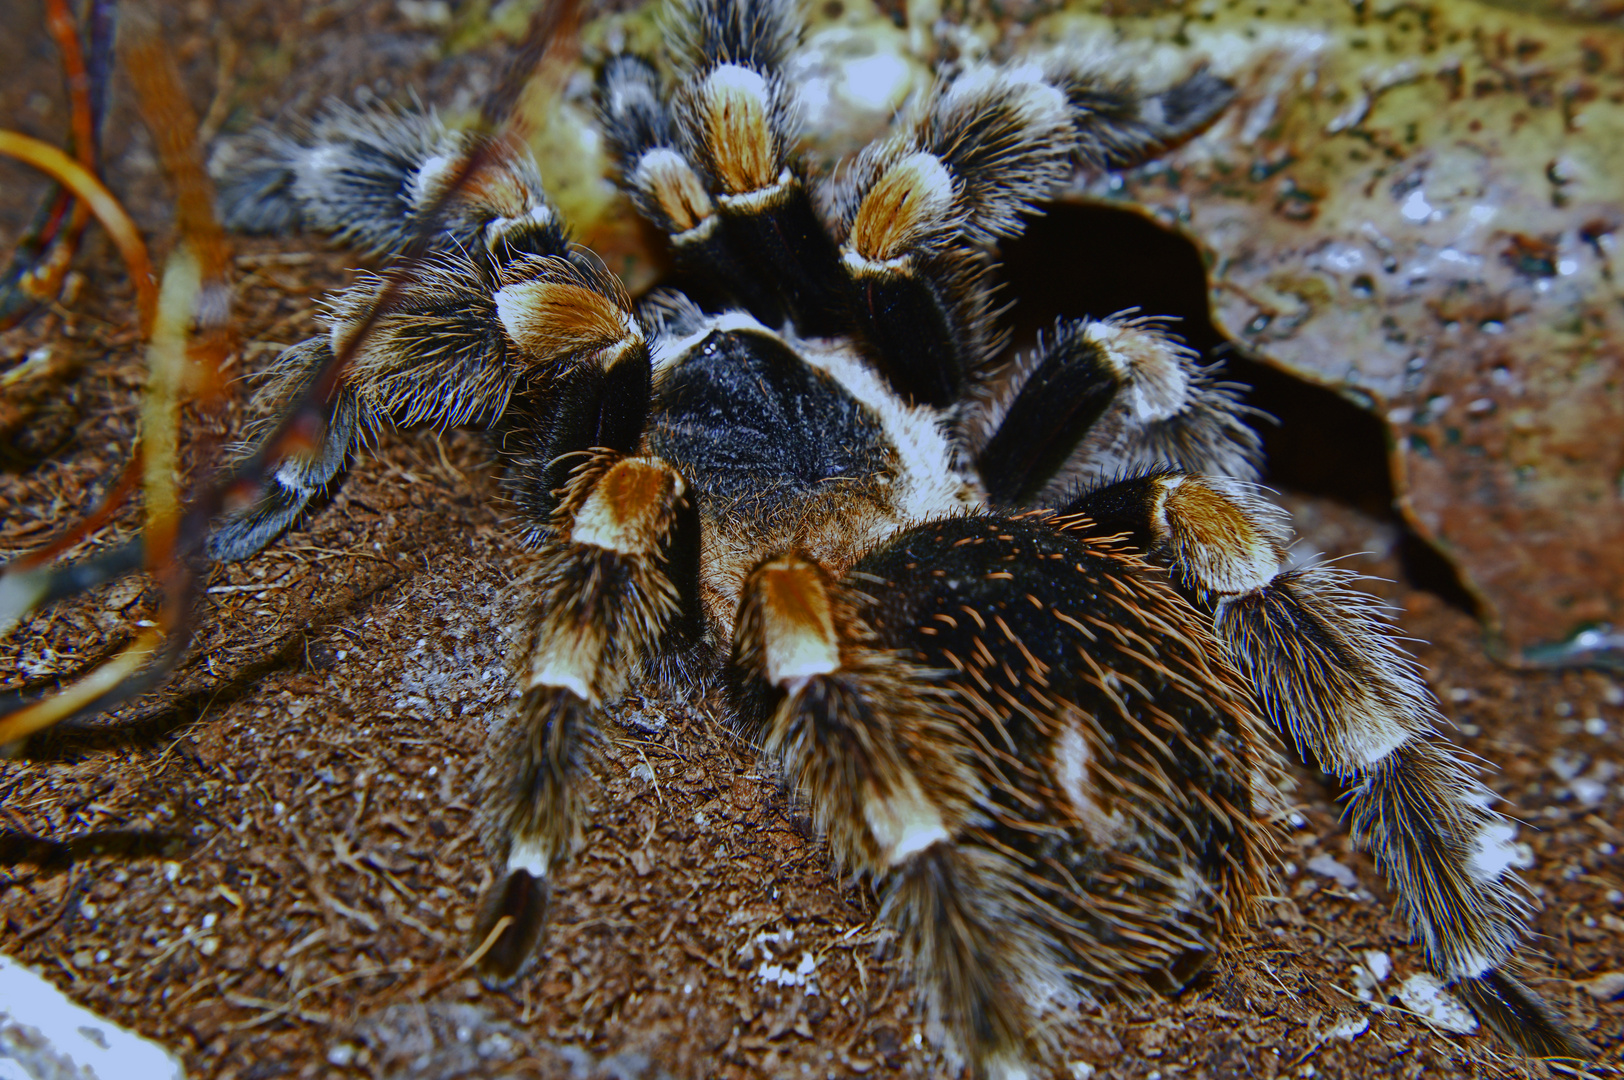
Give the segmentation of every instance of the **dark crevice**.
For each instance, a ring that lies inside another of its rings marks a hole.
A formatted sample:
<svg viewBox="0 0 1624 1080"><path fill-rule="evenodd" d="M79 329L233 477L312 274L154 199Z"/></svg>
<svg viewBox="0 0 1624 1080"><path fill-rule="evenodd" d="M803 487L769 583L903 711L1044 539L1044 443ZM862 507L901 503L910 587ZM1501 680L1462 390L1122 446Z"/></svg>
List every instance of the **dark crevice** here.
<svg viewBox="0 0 1624 1080"><path fill-rule="evenodd" d="M1335 500L1402 529L1399 556L1410 582L1471 613L1476 605L1450 562L1407 527L1398 513L1388 465L1385 427L1377 417L1336 393L1250 357L1215 328L1210 320L1205 266L1192 242L1136 212L1101 205L1056 205L1003 250L1004 298L1015 301L1008 317L1015 349L1030 348L1038 332L1050 328L1057 317L1106 316L1135 307L1143 314L1174 316L1173 329L1209 363L1221 361L1229 377L1250 387L1246 401L1275 420L1257 424L1268 456L1264 480L1270 487Z"/></svg>
<svg viewBox="0 0 1624 1080"><path fill-rule="evenodd" d="M32 865L44 871L64 870L83 860L94 857L137 859L173 858L192 844L186 836L172 832L123 828L112 828L87 832L63 841L7 830L0 830L0 866Z"/></svg>

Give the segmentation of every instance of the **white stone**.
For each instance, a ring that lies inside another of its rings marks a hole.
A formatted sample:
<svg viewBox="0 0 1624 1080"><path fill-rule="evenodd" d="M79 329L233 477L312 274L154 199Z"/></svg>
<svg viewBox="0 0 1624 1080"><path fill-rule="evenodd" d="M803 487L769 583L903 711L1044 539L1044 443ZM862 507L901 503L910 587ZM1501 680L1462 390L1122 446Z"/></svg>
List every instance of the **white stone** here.
<svg viewBox="0 0 1624 1080"><path fill-rule="evenodd" d="M185 1073L178 1059L163 1048L73 1003L57 987L11 958L0 953L0 1077L43 1080L184 1080Z"/></svg>
<svg viewBox="0 0 1624 1080"><path fill-rule="evenodd" d="M1478 1024L1476 1019L1465 1005L1444 989L1437 979L1428 974L1420 973L1411 976L1399 988L1396 995L1401 1004L1432 1026L1443 1031L1459 1034L1470 1034L1477 1030Z"/></svg>
<svg viewBox="0 0 1624 1080"><path fill-rule="evenodd" d="M1611 971L1595 977L1580 984L1597 1000L1610 1001L1624 995L1624 971Z"/></svg>
<svg viewBox="0 0 1624 1080"><path fill-rule="evenodd" d="M1331 1029L1330 1036L1347 1041L1350 1041L1369 1029L1369 1021L1367 1017L1359 1016L1348 1019Z"/></svg>
<svg viewBox="0 0 1624 1080"><path fill-rule="evenodd" d="M1359 884L1358 879L1352 870L1330 856L1321 854L1309 859L1306 867L1314 873L1332 880L1343 889L1350 892L1357 891Z"/></svg>

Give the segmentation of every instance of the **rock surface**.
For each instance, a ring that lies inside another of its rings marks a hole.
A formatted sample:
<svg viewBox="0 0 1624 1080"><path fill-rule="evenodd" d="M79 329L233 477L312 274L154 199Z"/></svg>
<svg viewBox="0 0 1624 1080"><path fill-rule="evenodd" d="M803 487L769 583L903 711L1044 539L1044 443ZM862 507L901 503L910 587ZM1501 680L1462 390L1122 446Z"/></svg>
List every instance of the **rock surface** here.
<svg viewBox="0 0 1624 1080"><path fill-rule="evenodd" d="M1456 564L1508 659L1540 662L1580 659L1553 648L1590 628L1624 622L1624 569L1606 554L1624 546L1624 318L1613 263L1624 202L1624 27L1569 11L1567 19L1471 0L1248 3L1075 4L1029 27L1038 41L1101 41L1174 72L1201 57L1238 87L1237 102L1202 136L1149 168L1098 182L1089 194L1143 206L1195 239L1207 256L1215 324L1255 356L1340 392L1380 415L1388 425L1394 486L1407 520Z"/></svg>
<svg viewBox="0 0 1624 1080"><path fill-rule="evenodd" d="M8 956L0 954L0 1076L10 1080L183 1080L186 1074L178 1060L163 1048L73 1003L55 986Z"/></svg>

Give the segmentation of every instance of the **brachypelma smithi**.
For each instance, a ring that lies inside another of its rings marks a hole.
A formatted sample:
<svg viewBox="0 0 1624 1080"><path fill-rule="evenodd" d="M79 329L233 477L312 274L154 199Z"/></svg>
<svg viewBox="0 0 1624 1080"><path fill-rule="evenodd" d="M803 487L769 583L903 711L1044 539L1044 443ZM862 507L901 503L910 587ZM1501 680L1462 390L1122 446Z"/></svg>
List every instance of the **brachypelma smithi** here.
<svg viewBox="0 0 1624 1080"><path fill-rule="evenodd" d="M1281 746L1343 782L1349 830L1380 864L1434 971L1509 1043L1533 1055L1585 1057L1586 1047L1513 973L1526 907L1513 872L1515 834L1466 757L1438 732L1439 710L1380 607L1335 566L1289 562L1290 525L1256 485L1261 449L1239 386L1221 381L1152 314L1059 321L1027 352L1008 359L995 294L999 247L1079 173L1130 167L1200 130L1230 103L1230 86L1199 66L1171 86L1143 89L1070 52L946 65L878 139L830 175L814 175L797 156L798 103L784 72L799 46L800 16L788 1L682 0L672 14L674 85L644 56L612 55L599 70L597 105L622 188L667 241L688 288L635 299L592 253L576 246L545 192L546 166L508 136L451 131L425 110L331 108L300 126L259 129L218 159L223 216L242 231L324 231L387 266L328 300L329 331L283 353L258 391L266 431L340 353L348 357L309 447L282 462L264 497L217 522L208 549L217 560L251 560L319 506L372 434L393 425L486 430L523 542L511 712L489 741L476 794L494 872L468 942L484 984L503 988L544 967L554 877L592 832L582 792L612 704L640 683L680 696L720 686L733 724L771 761L830 845L838 870L866 883L910 963L918 999L947 1056L980 1076L1040 1075L1053 1064L1053 1032L1082 1001L1181 991L1257 905L1272 876Z"/></svg>

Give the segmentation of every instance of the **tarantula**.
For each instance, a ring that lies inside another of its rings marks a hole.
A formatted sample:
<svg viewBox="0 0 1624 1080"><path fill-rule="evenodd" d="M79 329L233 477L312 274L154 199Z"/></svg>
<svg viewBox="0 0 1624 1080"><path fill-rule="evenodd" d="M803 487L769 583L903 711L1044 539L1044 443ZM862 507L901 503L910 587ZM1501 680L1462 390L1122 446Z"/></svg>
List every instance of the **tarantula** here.
<svg viewBox="0 0 1624 1080"><path fill-rule="evenodd" d="M777 762L847 871L870 882L910 958L925 1009L977 1074L1018 1075L1046 1058L1045 1017L1091 995L1176 990L1191 981L1226 930L1247 918L1270 874L1278 736L1347 786L1349 825L1384 870L1433 966L1502 1036L1532 1055L1585 1056L1586 1047L1511 971L1525 912L1512 872L1514 829L1438 726L1439 711L1378 605L1333 566L1286 567L1289 525L1255 488L1261 449L1238 393L1151 318L1068 319L1004 365L993 294L996 248L1077 171L1125 167L1198 130L1227 105L1231 88L1204 69L1155 94L1100 75L1069 55L953 69L831 180L811 177L796 157L795 100L781 73L800 32L791 0L684 0L675 24L678 83L669 95L647 59L621 54L602 68L597 95L621 184L701 289L634 300L589 252L572 247L529 153L509 138L451 132L425 112L332 109L297 134L260 131L232 153L220 192L228 223L250 230L317 229L386 259L428 240L397 277L368 276L330 301L331 333L287 350L259 397L272 420L343 350L353 357L326 401L323 431L277 469L267 494L216 523L210 553L243 560L274 541L342 474L360 442L384 425L485 428L529 546L514 664L520 693L482 768L486 836L497 872L473 927L480 977L497 986L522 976L543 949L552 876L581 840L582 795L606 705L643 677L673 688L720 676L739 726Z"/></svg>

